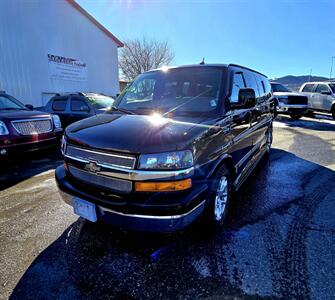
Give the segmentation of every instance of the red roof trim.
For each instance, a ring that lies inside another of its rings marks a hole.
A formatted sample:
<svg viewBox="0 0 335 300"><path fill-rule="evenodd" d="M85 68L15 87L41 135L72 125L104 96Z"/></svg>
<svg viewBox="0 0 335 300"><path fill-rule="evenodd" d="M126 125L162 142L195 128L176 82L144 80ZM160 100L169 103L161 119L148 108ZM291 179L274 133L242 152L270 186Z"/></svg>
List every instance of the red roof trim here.
<svg viewBox="0 0 335 300"><path fill-rule="evenodd" d="M80 12L94 24L101 30L109 37L114 41L116 42L118 48L122 47L125 45L117 38L107 29L100 23L90 14L84 9L74 0L65 0Z"/></svg>

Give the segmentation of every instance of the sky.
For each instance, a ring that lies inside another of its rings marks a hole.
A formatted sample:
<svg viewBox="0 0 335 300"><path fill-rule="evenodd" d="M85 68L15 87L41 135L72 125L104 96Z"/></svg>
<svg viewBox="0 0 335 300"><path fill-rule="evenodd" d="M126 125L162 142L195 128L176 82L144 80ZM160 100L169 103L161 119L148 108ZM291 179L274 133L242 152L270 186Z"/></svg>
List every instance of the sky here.
<svg viewBox="0 0 335 300"><path fill-rule="evenodd" d="M265 74L270 78L274 78L289 75L309 75L312 70L312 75L329 77L332 59L335 54L335 0L249 0L217 0L211 1L169 0L77 0L77 2L117 37L123 41L145 37L168 42L175 55L172 65L177 65L199 63L204 56L206 63L236 63L255 69Z"/></svg>

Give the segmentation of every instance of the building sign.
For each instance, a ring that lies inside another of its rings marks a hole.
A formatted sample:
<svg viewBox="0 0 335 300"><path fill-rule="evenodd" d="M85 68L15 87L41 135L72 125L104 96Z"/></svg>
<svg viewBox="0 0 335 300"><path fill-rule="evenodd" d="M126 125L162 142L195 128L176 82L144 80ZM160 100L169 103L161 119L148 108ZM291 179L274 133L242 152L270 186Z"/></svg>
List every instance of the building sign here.
<svg viewBox="0 0 335 300"><path fill-rule="evenodd" d="M75 81L87 81L87 65L83 62L76 59L60 56L48 54L48 58L50 77L52 79L64 80Z"/></svg>

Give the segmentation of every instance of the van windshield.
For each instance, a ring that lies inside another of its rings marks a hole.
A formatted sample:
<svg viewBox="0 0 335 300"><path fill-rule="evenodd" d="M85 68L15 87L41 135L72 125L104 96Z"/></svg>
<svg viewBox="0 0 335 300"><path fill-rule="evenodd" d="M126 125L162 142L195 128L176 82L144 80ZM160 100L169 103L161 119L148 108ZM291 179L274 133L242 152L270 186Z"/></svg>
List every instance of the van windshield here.
<svg viewBox="0 0 335 300"><path fill-rule="evenodd" d="M136 113L145 114L156 112L163 114L190 115L217 114L219 110L219 95L222 77L222 70L218 68L194 67L190 68L183 68L153 71L139 75L120 97L117 107L123 109Z"/></svg>

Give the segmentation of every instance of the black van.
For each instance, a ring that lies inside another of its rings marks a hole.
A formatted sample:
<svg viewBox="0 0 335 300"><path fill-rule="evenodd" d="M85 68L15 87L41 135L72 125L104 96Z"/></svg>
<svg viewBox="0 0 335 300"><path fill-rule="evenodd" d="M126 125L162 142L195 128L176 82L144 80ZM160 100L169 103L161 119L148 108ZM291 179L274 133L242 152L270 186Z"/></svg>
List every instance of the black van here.
<svg viewBox="0 0 335 300"><path fill-rule="evenodd" d="M272 141L272 122L274 114L274 105L270 83L265 75L238 65L204 64L160 69L141 74L123 91L109 111L72 124L65 131L62 144L62 150L65 159L64 164L56 169L56 180L63 200L74 207L75 213L93 222L100 220L128 229L137 230L168 232L182 229L203 214L215 227L222 225L227 215L231 193L239 188L265 153L269 152Z"/></svg>

